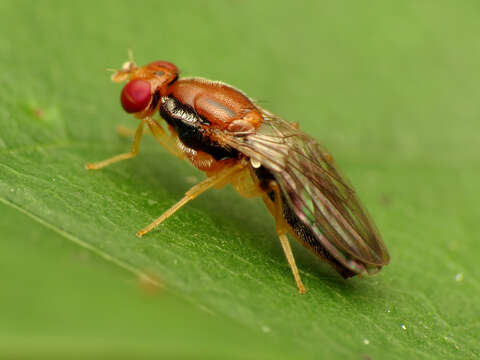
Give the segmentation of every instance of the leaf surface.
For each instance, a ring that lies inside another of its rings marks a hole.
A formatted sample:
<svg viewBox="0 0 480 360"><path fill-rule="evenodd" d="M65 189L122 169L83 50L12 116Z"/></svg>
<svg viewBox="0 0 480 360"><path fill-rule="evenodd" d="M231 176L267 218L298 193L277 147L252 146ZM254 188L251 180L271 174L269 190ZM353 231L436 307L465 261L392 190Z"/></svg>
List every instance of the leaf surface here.
<svg viewBox="0 0 480 360"><path fill-rule="evenodd" d="M1 2L0 7L0 65L0 190L2 237L0 252L4 290L0 328L0 351L14 355L43 354L47 357L65 354L97 354L91 339L106 339L105 353L113 357L134 352L144 357L179 353L186 358L258 358L333 359L476 358L479 354L480 273L477 265L480 252L478 167L480 58L478 8L476 2L453 3L375 2L369 5L331 2L280 5L274 2L89 2ZM114 133L117 123L133 127L137 124L121 111L118 100L120 87L110 83L104 68L118 67L126 59L126 49L133 48L138 64L161 59L177 63L185 75L224 80L245 91L265 107L294 122L329 148L376 221L391 254L391 263L374 277L345 281L295 243L294 251L308 294L299 296L274 231L273 222L259 199L241 199L230 189L207 193L188 205L148 236L138 239L134 233L174 203L203 176L186 163L169 157L152 139L144 139L139 157L95 172L86 171L83 164L128 151L130 141ZM145 299L137 291L137 278L149 277L163 286L160 295Z"/></svg>

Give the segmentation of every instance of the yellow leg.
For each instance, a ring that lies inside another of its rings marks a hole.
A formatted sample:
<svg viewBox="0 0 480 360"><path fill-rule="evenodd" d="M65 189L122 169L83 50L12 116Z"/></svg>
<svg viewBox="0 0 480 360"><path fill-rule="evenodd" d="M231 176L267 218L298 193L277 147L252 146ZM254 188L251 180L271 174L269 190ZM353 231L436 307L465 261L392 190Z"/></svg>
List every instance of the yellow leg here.
<svg viewBox="0 0 480 360"><path fill-rule="evenodd" d="M160 124L150 117L146 117L145 120L152 134L160 145L166 149L169 153L181 159L185 159L185 154L180 150L176 144L174 139L169 135L167 133L164 129Z"/></svg>
<svg viewBox="0 0 480 360"><path fill-rule="evenodd" d="M277 234L280 240L283 250L288 262L297 285L299 292L302 294L306 292L306 289L301 279L290 245L287 235L289 228L287 223L283 216L283 208L281 195L279 187L276 183L272 182L270 188L274 191L275 195L274 201L269 201L269 203L266 202L267 206L272 213L275 219L276 227Z"/></svg>
<svg viewBox="0 0 480 360"><path fill-rule="evenodd" d="M143 120L148 124L149 130L151 131L145 134L153 135L157 141L164 148L171 154L183 160L185 157L184 153L180 150L176 144L175 139L167 133L161 125L150 117L148 117ZM117 133L121 136L128 137L134 136L136 131L130 128L128 128L122 125L118 125L116 129L117 129Z"/></svg>
<svg viewBox="0 0 480 360"><path fill-rule="evenodd" d="M303 294L307 291L302 281L297 267L295 261L289 242L289 241L286 234L278 234L284 252L290 267L300 293Z"/></svg>
<svg viewBox="0 0 480 360"><path fill-rule="evenodd" d="M223 186L232 181L232 178L247 165L241 163L222 170L216 175L208 178L193 187L188 191L186 193L184 197L154 221L143 229L137 232L137 236L141 237L156 227L182 207L183 205L197 197L204 192L214 186L219 187Z"/></svg>
<svg viewBox="0 0 480 360"><path fill-rule="evenodd" d="M116 129L118 134L121 136L126 137L131 137L135 136L136 130L136 129L129 128L122 125L117 125ZM145 133L148 134L150 133Z"/></svg>
<svg viewBox="0 0 480 360"><path fill-rule="evenodd" d="M138 153L141 139L142 137L144 125L144 121L142 120L135 133L133 142L131 150L129 153L120 154L111 158L98 162L94 163L90 163L86 164L86 168L90 170L99 169L117 162L135 157Z"/></svg>
<svg viewBox="0 0 480 360"><path fill-rule="evenodd" d="M258 182L257 178L253 173L251 167L246 167L241 172L236 175L231 184L234 189L243 197L249 198L262 196L265 195L265 191L261 188Z"/></svg>

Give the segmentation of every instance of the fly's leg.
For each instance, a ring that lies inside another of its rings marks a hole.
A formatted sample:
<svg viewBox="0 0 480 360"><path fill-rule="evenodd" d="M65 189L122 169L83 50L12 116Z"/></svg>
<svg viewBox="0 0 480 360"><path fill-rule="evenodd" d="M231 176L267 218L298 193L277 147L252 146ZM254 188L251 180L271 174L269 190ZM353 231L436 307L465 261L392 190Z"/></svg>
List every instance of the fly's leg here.
<svg viewBox="0 0 480 360"><path fill-rule="evenodd" d="M262 196L268 208L274 217L276 226L276 231L281 243L283 250L288 262L295 280L300 293L302 294L306 292L306 289L301 279L290 245L287 235L289 231L289 227L283 216L283 208L282 199L279 187L277 183L272 181L270 184L270 188L274 193L274 198L273 202L267 195Z"/></svg>
<svg viewBox="0 0 480 360"><path fill-rule="evenodd" d="M180 150L176 144L175 140L172 136L168 135L162 126L156 121L150 117L146 117L144 120L147 124L150 131L149 135L153 135L159 144L172 155L176 156L176 157L181 159L185 158L184 153ZM135 130L126 127L119 124L116 129L119 135L126 137L134 136Z"/></svg>
<svg viewBox="0 0 480 360"><path fill-rule="evenodd" d="M284 252L296 282L298 289L301 294L305 294L306 290L305 286L304 286L298 271L292 251L286 234L284 233L278 235Z"/></svg>
<svg viewBox="0 0 480 360"><path fill-rule="evenodd" d="M145 120L152 134L160 145L172 155L173 155L180 159L184 159L185 155L179 148L176 143L175 139L166 132L162 126L151 117L147 117Z"/></svg>
<svg viewBox="0 0 480 360"><path fill-rule="evenodd" d="M123 137L133 137L135 134L136 133L136 129L129 128L122 125L117 125L116 129L118 134Z"/></svg>
<svg viewBox="0 0 480 360"><path fill-rule="evenodd" d="M142 120L135 133L131 151L127 153L117 155L108 159L99 162L86 164L86 168L90 170L94 170L99 169L117 162L135 157L138 153L142 136L143 135L144 121Z"/></svg>
<svg viewBox="0 0 480 360"><path fill-rule="evenodd" d="M184 196L184 197L154 221L143 229L137 232L137 236L141 237L156 227L182 207L184 205L212 187L221 187L231 182L235 177L246 165L242 163L223 169L214 176L209 177L200 183L192 187Z"/></svg>
<svg viewBox="0 0 480 360"><path fill-rule="evenodd" d="M243 197L250 198L262 196L265 194L265 190L261 188L260 184L251 167L245 167L242 171L237 174L231 183L232 187Z"/></svg>

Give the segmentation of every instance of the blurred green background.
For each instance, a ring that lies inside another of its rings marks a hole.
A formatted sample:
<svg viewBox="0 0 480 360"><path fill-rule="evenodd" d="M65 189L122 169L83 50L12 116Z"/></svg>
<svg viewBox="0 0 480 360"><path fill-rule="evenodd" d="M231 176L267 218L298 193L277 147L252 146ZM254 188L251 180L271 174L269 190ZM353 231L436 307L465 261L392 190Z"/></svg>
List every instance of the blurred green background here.
<svg viewBox="0 0 480 360"><path fill-rule="evenodd" d="M0 358L93 358L268 359L471 359L479 357L480 311L480 227L479 157L480 133L480 3L476 1L312 1L308 2L248 1L5 1L0 2L0 281ZM151 139L144 140L139 158L89 173L83 164L127 151L130 141L116 135L115 125L136 126L119 105L120 86L111 83L105 68L118 68L125 59L131 47L139 64L161 59L175 62L185 75L220 79L243 90L268 109L294 122L329 148L378 224L392 257L391 264L374 277L344 281L332 270L295 243L293 250L309 293L300 297L274 232L273 222L259 199L242 199L229 188L202 195L149 235L139 240L134 233L179 199L202 175L186 163L172 158Z"/></svg>

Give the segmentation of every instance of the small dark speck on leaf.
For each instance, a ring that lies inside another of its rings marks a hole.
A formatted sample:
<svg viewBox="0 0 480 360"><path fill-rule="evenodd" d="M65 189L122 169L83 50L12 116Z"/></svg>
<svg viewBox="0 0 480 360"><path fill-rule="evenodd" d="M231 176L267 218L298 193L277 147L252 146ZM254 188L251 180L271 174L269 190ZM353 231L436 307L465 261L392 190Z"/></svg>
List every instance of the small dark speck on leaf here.
<svg viewBox="0 0 480 360"><path fill-rule="evenodd" d="M379 199L379 203L383 206L387 207L387 206L391 205L393 198L392 200L392 196L393 195L384 193L380 195Z"/></svg>
<svg viewBox="0 0 480 360"><path fill-rule="evenodd" d="M44 118L45 112L42 108L37 108L39 107L35 108L34 107L33 112L34 116L40 119Z"/></svg>
<svg viewBox="0 0 480 360"><path fill-rule="evenodd" d="M159 292L163 285L160 279L156 276L148 275L143 273L139 275L138 282L139 286L142 291L148 295L153 295Z"/></svg>
<svg viewBox="0 0 480 360"><path fill-rule="evenodd" d="M81 251L78 255L77 257L81 262L85 262L89 260L90 258L91 257L89 252L85 251Z"/></svg>

